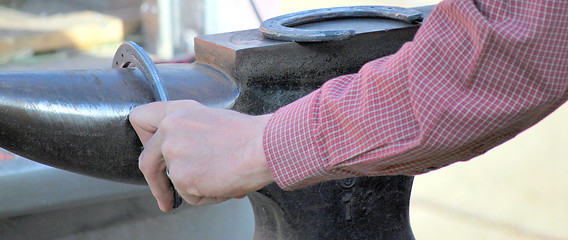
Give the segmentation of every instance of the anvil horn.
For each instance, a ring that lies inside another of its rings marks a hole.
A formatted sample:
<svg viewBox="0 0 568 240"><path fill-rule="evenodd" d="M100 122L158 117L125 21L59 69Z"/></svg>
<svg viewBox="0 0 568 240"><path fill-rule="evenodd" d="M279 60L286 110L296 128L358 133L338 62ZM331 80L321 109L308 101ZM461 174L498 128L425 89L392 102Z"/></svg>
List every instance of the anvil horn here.
<svg viewBox="0 0 568 240"><path fill-rule="evenodd" d="M115 68L100 70L63 71L0 73L0 147L34 161L58 168L96 177L123 182L145 184L144 178L138 169L137 159L141 151L141 143L128 121L129 112L136 106L154 101L152 87L140 69L134 68ZM212 107L227 108L232 106L239 94L239 90L234 80L211 67L198 63L191 64L168 64L158 65L155 69L168 92L170 100L191 99Z"/></svg>

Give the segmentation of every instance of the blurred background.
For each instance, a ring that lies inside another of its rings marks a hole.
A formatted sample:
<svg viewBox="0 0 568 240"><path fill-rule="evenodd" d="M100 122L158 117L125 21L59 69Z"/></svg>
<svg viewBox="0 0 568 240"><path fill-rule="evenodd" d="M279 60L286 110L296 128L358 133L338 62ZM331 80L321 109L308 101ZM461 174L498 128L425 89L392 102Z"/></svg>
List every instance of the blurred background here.
<svg viewBox="0 0 568 240"><path fill-rule="evenodd" d="M193 37L200 35L257 28L262 20L291 12L325 7L367 5L386 5L408 7L436 4L436 0L409 1L365 0L102 0L0 0L0 72L110 68L112 56L122 41L132 40L141 44L157 62L191 62L193 58ZM475 159L447 167L415 178L411 203L411 223L417 239L517 239L551 240L568 239L568 150L566 138L568 134L568 106L565 105L537 125L508 142ZM236 200L213 206L193 207L184 204L182 208L167 214L160 213L146 188L84 177L43 166L3 151L0 154L0 239L252 239L254 224L248 200Z"/></svg>

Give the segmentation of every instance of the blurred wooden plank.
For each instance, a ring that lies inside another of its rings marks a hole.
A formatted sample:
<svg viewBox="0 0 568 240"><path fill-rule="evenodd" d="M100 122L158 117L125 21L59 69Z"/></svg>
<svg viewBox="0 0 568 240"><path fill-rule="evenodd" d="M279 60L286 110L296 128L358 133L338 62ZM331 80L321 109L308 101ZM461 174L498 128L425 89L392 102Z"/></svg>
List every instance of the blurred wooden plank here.
<svg viewBox="0 0 568 240"><path fill-rule="evenodd" d="M66 48L84 48L103 43L121 41L127 32L134 30L132 16L128 17L128 22L119 17L88 11L75 12L48 16L38 16L6 8L0 7L0 56L10 55L19 51L30 51L37 52L48 51Z"/></svg>

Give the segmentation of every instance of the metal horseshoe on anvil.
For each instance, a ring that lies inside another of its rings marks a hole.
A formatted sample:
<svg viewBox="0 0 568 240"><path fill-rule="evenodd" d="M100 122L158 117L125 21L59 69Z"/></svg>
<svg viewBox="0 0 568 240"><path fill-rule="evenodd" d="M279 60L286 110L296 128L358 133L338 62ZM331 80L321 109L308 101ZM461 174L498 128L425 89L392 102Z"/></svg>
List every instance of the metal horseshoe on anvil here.
<svg viewBox="0 0 568 240"><path fill-rule="evenodd" d="M137 159L142 147L128 120L128 114L136 106L158 100L193 99L211 107L228 108L250 114L268 113L316 89L327 80L337 76L356 72L366 62L395 52L406 42L411 40L418 28L422 12L425 16L432 10L431 6L414 9L368 6L316 10L297 13L269 20L259 29L202 36L195 39L196 62L191 64L154 64L136 44L128 43L119 48L113 61L113 68L94 70L0 73L0 106L1 116L0 147L32 160L58 168L95 177L135 184L145 184L144 179L138 169ZM390 177L367 177L328 182L293 192L284 192L274 184L249 195L255 215L255 239L413 239L408 220L408 204L413 177L394 176Z"/></svg>

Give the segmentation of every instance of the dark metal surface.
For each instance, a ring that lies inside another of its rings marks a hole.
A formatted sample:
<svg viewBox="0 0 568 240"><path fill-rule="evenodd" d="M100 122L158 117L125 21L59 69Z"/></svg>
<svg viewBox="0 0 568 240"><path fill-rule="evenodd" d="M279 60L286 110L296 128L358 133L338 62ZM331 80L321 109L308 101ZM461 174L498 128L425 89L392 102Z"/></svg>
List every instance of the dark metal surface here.
<svg viewBox="0 0 568 240"><path fill-rule="evenodd" d="M390 177L365 177L326 182L307 188L290 192L285 192L275 185L268 186L255 193L249 194L248 197L252 204L255 215L255 239L300 240L322 239L335 240L353 239L398 240L409 240L414 239L409 220L409 202L412 185L413 177L401 176L394 176Z"/></svg>
<svg viewBox="0 0 568 240"><path fill-rule="evenodd" d="M294 28L293 27L305 24L347 18L385 18L400 21L411 24L414 24L422 21L423 17L422 13L416 10L398 7L384 6L354 6L350 7L339 7L310 10L287 14L266 20L260 26L260 30L265 37L274 40L300 42L318 42L344 40L352 37L357 31L351 28L345 29L337 28L334 30L313 30Z"/></svg>
<svg viewBox="0 0 568 240"><path fill-rule="evenodd" d="M258 29L236 32L201 36L195 39L195 48L197 61L211 66L229 75L234 76L237 80L241 89L241 94L233 108L238 111L253 114L263 114L273 112L280 107L301 97L316 89L327 80L337 76L357 72L363 64L372 60L395 53L404 43L411 40L418 29L419 25L384 19L378 19L358 18L329 21L299 26L297 28L316 29L331 29L347 27L354 29L356 33L352 38L342 41L336 41L316 43L303 43L278 41L266 39ZM415 8L427 16L434 6Z"/></svg>
<svg viewBox="0 0 568 240"><path fill-rule="evenodd" d="M130 111L136 106L154 101L151 90L144 76L135 68L98 70L38 72L34 73L0 73L0 127L0 146L23 157L65 170L115 181L144 184L144 179L138 169L138 156L141 151L141 145L127 118ZM193 99L213 107L230 108L239 94L236 83L221 73L207 66L200 64L157 65L172 100L181 99Z"/></svg>

